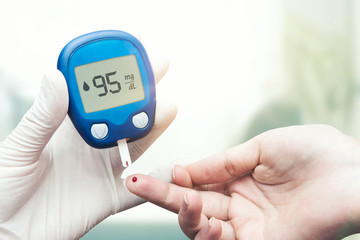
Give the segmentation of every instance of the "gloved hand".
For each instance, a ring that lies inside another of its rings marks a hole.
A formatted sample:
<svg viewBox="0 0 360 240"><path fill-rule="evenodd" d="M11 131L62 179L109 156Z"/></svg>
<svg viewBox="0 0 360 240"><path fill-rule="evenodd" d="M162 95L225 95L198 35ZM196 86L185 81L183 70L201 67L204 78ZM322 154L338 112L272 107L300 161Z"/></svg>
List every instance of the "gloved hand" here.
<svg viewBox="0 0 360 240"><path fill-rule="evenodd" d="M45 74L40 92L32 107L25 115L16 128L0 145L0 239L77 239L83 235L99 222L111 215L141 203L141 199L129 193L125 187L120 176L124 169L121 164L118 148L104 149L95 149L88 146L80 136L67 116L68 104L68 93L66 83L62 74L57 70ZM129 144L129 149L132 160L136 160L162 133L169 126L176 114L176 106L161 101L161 94L158 90L157 96L156 119L152 130L149 135L135 142ZM154 65L155 82L159 81L167 70L169 64Z"/></svg>

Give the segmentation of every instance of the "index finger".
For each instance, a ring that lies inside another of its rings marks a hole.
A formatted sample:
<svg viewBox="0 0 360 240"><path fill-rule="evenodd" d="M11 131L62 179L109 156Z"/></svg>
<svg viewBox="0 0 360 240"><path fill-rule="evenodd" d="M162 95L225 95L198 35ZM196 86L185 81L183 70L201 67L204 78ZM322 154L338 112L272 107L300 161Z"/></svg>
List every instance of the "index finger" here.
<svg viewBox="0 0 360 240"><path fill-rule="evenodd" d="M128 177L125 181L126 188L131 192L136 195L146 200L170 211L177 213L179 212L185 193L189 191L190 189L171 184L150 176L140 174L136 174ZM219 193L211 192L199 192L200 197L203 205L202 211L204 215L212 217L216 217L217 219L228 220L228 207L230 203L231 199L230 197Z"/></svg>
<svg viewBox="0 0 360 240"><path fill-rule="evenodd" d="M260 153L259 142L257 137L242 144L222 152L188 165L186 168L189 173L194 184L199 185L205 184L222 183L246 173L253 170L259 163Z"/></svg>

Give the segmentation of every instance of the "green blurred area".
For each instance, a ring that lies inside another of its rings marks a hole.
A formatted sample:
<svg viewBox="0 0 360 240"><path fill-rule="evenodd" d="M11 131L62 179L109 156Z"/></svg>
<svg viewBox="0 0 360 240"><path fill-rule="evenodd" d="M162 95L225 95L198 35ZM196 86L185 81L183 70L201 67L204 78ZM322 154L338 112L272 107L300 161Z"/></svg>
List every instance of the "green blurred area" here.
<svg viewBox="0 0 360 240"><path fill-rule="evenodd" d="M249 122L244 138L246 140L265 131L275 128L301 124L329 124L350 135L354 136L358 129L356 122L356 102L358 98L358 83L355 68L355 57L357 46L355 35L357 23L354 7L356 2L352 0L343 1L337 0L328 1L324 0L313 1L305 0L303 1L283 1L282 33L280 51L281 78L279 87L284 89L258 111Z"/></svg>
<svg viewBox="0 0 360 240"><path fill-rule="evenodd" d="M148 223L126 224L115 224L101 223L87 233L81 240L95 240L104 239L113 240L111 239L128 240L132 239L141 240L154 240L163 239L180 240L184 240L188 239L182 232L177 224L152 223Z"/></svg>

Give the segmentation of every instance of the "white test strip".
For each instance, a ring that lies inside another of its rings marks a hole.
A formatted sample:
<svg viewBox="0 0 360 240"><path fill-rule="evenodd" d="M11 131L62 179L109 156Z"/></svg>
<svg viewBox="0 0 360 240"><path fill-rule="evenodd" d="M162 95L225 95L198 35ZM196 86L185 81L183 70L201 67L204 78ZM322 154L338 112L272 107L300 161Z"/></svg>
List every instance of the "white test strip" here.
<svg viewBox="0 0 360 240"><path fill-rule="evenodd" d="M117 141L121 159L123 167L125 167L125 168L131 165L131 160L127 143L126 139L122 139Z"/></svg>

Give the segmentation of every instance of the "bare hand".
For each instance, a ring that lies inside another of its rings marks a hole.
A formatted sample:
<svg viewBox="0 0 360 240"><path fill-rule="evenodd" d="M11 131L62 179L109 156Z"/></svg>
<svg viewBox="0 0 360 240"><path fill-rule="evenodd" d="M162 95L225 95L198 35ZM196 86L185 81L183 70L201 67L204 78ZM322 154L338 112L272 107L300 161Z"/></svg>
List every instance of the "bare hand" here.
<svg viewBox="0 0 360 240"><path fill-rule="evenodd" d="M176 166L173 172L173 185L144 175L135 175L138 181L132 182L133 176L129 177L126 182L128 189L135 194L171 211L178 213L180 227L190 239L311 239L338 239L359 231L360 219L360 145L358 141L343 134L331 127L319 125L298 126L272 130L262 134L241 145L184 167Z"/></svg>

